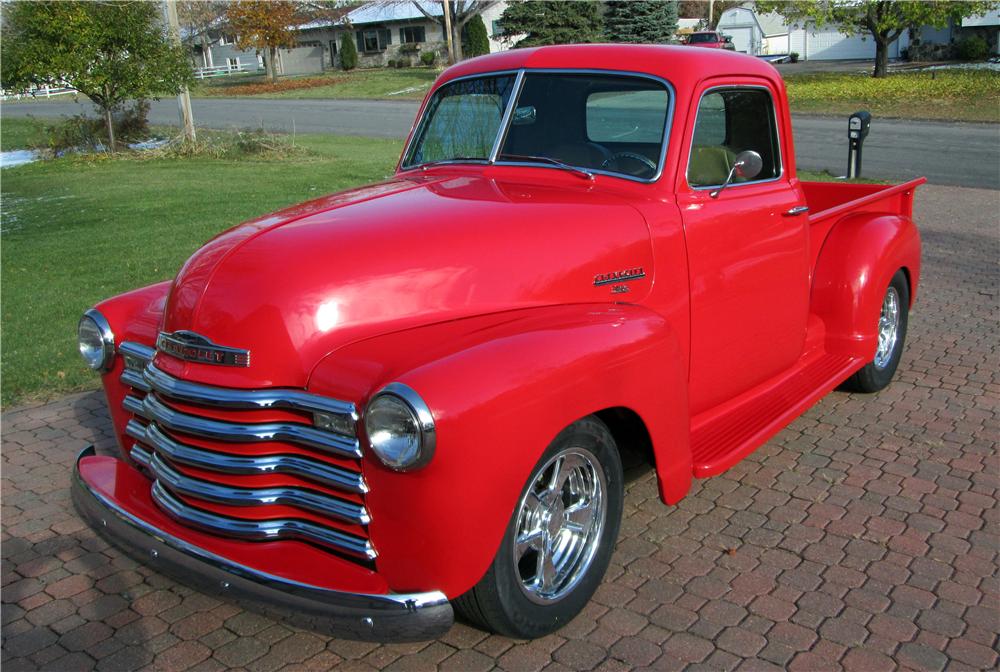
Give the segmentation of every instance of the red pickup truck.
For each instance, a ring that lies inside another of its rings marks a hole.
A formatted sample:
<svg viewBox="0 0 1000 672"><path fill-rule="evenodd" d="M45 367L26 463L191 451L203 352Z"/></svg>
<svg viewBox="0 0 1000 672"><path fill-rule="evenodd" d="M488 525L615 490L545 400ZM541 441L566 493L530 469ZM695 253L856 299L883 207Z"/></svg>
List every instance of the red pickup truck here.
<svg viewBox="0 0 1000 672"><path fill-rule="evenodd" d="M95 529L157 570L339 636L384 640L431 639L451 627L454 609L495 632L528 639L556 630L579 612L600 583L615 544L623 507L622 454L639 455L654 468L664 504L677 504L693 480L724 472L838 385L872 393L890 383L900 359L920 271L920 240L911 217L913 192L923 179L896 186L799 182L785 88L773 67L746 55L679 47L594 45L521 49L469 60L444 71L426 98L392 178L266 215L217 235L184 264L175 278L104 301L86 312L78 327L81 354L101 374L121 452L117 457L84 452L77 461L73 491L78 510Z"/></svg>
<svg viewBox="0 0 1000 672"><path fill-rule="evenodd" d="M731 37L715 31L698 31L688 35L683 43L688 46L730 50L735 50L735 46L732 41Z"/></svg>

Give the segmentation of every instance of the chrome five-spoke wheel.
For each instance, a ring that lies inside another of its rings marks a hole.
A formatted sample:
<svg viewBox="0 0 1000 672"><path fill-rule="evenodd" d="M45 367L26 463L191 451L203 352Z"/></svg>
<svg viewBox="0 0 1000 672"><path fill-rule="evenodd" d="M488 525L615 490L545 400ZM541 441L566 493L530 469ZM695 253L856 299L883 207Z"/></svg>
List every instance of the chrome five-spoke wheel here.
<svg viewBox="0 0 1000 672"><path fill-rule="evenodd" d="M902 269L895 273L885 290L876 327L876 346L873 359L843 383L843 388L852 391L869 393L879 391L888 385L893 378L902 356L908 324L908 311L910 302L909 279Z"/></svg>
<svg viewBox="0 0 1000 672"><path fill-rule="evenodd" d="M486 573L472 589L452 600L456 609L469 620L495 632L514 638L532 639L553 632L576 616L591 598L607 570L620 525L624 492L621 459L614 438L606 425L593 415L578 420L560 432L531 468L517 499L512 504L512 514L496 555Z"/></svg>
<svg viewBox="0 0 1000 672"><path fill-rule="evenodd" d="M898 335L899 326L900 308L899 294L895 287L890 285L887 290L882 305L878 328L878 342L876 354L874 360L874 365L880 369L885 369L891 361Z"/></svg>
<svg viewBox="0 0 1000 672"><path fill-rule="evenodd" d="M593 455L577 448L569 448L553 457L545 464L522 498L517 511L516 538L513 548L513 561L521 588L529 599L541 605L559 600L573 589L591 565L599 544L606 516L605 493L607 487L604 470Z"/></svg>

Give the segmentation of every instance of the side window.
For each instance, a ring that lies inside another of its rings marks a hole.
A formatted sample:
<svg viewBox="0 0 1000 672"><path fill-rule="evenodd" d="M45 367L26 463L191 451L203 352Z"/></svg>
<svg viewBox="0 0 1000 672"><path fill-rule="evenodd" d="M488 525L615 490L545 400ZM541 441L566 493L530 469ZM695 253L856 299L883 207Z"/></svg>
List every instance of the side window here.
<svg viewBox="0 0 1000 672"><path fill-rule="evenodd" d="M754 181L773 179L781 175L781 163L773 102L767 90L734 88L713 91L704 95L700 103L695 125L687 174L688 183L693 187L717 186L725 181L736 155L745 150L753 150L760 154L764 166ZM737 177L734 182L742 181Z"/></svg>

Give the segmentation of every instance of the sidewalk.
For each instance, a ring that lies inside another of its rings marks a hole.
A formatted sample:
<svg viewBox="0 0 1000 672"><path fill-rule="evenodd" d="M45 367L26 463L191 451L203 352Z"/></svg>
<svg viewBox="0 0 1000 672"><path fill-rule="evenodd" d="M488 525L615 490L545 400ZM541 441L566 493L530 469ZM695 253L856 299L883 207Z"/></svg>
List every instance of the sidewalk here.
<svg viewBox="0 0 1000 672"><path fill-rule="evenodd" d="M833 393L742 463L721 476L697 483L681 505L667 508L658 501L653 476L646 472L628 484L621 538L604 584L582 615L554 635L524 644L458 624L440 641L402 645L380 645L331 639L294 629L187 588L141 567L102 541L76 518L68 498L70 467L78 451L92 442L105 454L115 449L101 393L74 395L48 405L11 410L3 415L2 662L4 670L246 669L453 670L556 670L696 669L889 670L996 669L1000 618L998 408L997 336L1000 235L997 225L999 192L927 186L917 191L917 216L924 239L924 278L897 382L875 397Z"/></svg>

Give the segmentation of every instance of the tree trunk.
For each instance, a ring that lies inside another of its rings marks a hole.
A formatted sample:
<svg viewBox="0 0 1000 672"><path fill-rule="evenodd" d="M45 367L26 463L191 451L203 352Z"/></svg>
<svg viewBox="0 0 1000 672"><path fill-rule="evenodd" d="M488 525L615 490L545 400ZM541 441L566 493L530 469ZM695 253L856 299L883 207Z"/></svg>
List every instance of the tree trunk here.
<svg viewBox="0 0 1000 672"><path fill-rule="evenodd" d="M876 51L875 64L872 76L876 78L886 77L888 73L888 60L889 42L885 36L875 35Z"/></svg>
<svg viewBox="0 0 1000 672"><path fill-rule="evenodd" d="M273 47L268 47L270 68L269 79L271 83L276 82L277 74L277 48Z"/></svg>
<svg viewBox="0 0 1000 672"><path fill-rule="evenodd" d="M112 111L110 107L104 107L104 113L106 126L108 137L108 150L111 154L115 152L115 145L116 143L114 133Z"/></svg>
<svg viewBox="0 0 1000 672"><path fill-rule="evenodd" d="M204 67L213 67L213 58L210 44L206 34L204 31L201 37Z"/></svg>
<svg viewBox="0 0 1000 672"><path fill-rule="evenodd" d="M453 22L453 40L454 58L456 63L461 62L464 58L461 37L461 26L457 25L457 22Z"/></svg>

